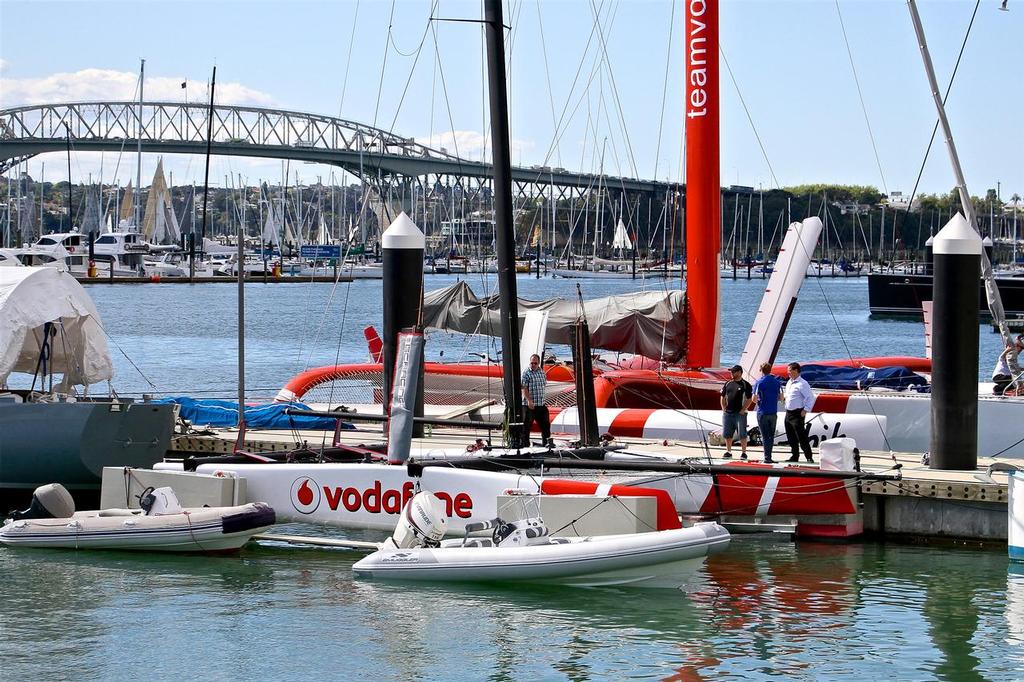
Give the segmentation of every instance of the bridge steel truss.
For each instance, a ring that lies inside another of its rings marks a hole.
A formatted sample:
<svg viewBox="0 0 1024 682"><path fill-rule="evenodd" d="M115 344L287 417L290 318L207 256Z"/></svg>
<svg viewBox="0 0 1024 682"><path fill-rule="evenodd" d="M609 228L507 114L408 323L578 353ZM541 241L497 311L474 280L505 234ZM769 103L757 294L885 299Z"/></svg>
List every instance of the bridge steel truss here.
<svg viewBox="0 0 1024 682"><path fill-rule="evenodd" d="M488 192L493 170L488 163L468 160L382 129L335 117L259 107L219 105L212 108L211 154L284 159L338 166L374 187L380 197L402 198L401 206L416 213L416 199L441 201L437 187L460 187L468 196ZM206 154L210 108L202 103L146 102L107 101L31 105L0 110L0 174L41 153L65 151L69 142L73 151L110 151L134 154L141 136L141 149L147 153ZM513 194L520 206L537 203L540 197L555 201L580 200L588 193L599 193L608 206L622 206L633 225L650 234L651 225L647 220L652 202L680 204L684 188L678 184L572 172L561 168L512 168Z"/></svg>

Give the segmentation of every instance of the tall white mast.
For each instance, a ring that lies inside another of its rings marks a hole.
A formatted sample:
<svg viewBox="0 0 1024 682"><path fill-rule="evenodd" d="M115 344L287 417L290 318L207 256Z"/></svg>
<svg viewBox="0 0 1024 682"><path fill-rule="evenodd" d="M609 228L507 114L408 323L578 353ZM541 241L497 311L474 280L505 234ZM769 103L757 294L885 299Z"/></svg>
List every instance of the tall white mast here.
<svg viewBox="0 0 1024 682"><path fill-rule="evenodd" d="M145 59L141 59L139 87L137 144L137 167L136 190L134 197L134 221L133 230L138 232L140 224L141 170L143 124L142 115Z"/></svg>
<svg viewBox="0 0 1024 682"><path fill-rule="evenodd" d="M968 191L937 82L919 14L914 0L908 0L908 7L917 37L929 84L940 122L944 133L946 144L956 179L958 191L965 216L974 230L980 234L975 210ZM1010 336L1000 295L994 279L991 262L987 253L983 249L981 259L982 271L985 284L988 305L994 321L998 324L1004 343L1010 343Z"/></svg>

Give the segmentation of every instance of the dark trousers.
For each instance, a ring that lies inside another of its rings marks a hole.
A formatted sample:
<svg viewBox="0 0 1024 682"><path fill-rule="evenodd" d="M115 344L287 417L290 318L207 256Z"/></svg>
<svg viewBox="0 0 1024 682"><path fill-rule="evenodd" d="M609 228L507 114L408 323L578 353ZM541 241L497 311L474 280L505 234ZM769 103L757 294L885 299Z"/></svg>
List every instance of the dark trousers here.
<svg viewBox="0 0 1024 682"><path fill-rule="evenodd" d="M543 443L546 445L550 439L550 415L547 405L537 405L532 409L524 405L524 419L525 429L528 434L531 430L535 421L540 431Z"/></svg>
<svg viewBox="0 0 1024 682"><path fill-rule="evenodd" d="M805 426L805 418L799 408L795 410L787 410L785 418L785 428L793 459L799 459L799 450L802 449L806 459L813 462L812 452Z"/></svg>
<svg viewBox="0 0 1024 682"><path fill-rule="evenodd" d="M772 457L777 421L777 414L773 413L759 414L757 416L757 420L763 444L764 458L763 462L773 462Z"/></svg>

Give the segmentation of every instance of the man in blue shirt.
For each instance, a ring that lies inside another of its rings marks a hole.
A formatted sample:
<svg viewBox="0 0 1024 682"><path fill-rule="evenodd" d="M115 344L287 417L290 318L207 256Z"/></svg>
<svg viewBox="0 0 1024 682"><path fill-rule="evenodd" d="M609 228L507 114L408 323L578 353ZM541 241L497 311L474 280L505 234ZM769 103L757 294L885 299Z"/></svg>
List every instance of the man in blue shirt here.
<svg viewBox="0 0 1024 682"><path fill-rule="evenodd" d="M543 445L551 446L550 429L550 417L548 409L544 403L546 383L546 374L540 363L540 358L539 354L533 354L530 359L530 367L522 374L522 390L525 406L524 422L526 435L530 432L535 421L540 429Z"/></svg>
<svg viewBox="0 0 1024 682"><path fill-rule="evenodd" d="M772 364L765 361L760 368L762 375L755 383L753 387L754 400L757 406L757 422L763 442L764 458L764 463L773 463L772 455L777 423L778 402L782 397L782 386L780 381L771 374Z"/></svg>

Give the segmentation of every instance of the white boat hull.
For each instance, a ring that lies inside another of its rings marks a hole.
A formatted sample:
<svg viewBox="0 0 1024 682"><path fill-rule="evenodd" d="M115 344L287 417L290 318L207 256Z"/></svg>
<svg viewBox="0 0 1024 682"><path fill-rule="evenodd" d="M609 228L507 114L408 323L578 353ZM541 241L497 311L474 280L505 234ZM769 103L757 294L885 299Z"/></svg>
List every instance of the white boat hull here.
<svg viewBox="0 0 1024 682"><path fill-rule="evenodd" d="M639 585L677 587L684 584L710 551L725 547L729 541L729 533L717 523L701 523L692 527L638 534L580 538L561 538L552 543L522 547L479 547L443 546L439 548L382 549L360 560L352 568L358 576L380 579L422 581L500 581L553 583L583 586Z"/></svg>
<svg viewBox="0 0 1024 682"><path fill-rule="evenodd" d="M146 516L125 510L107 511L78 512L69 518L27 519L12 521L0 528L0 543L13 547L124 550L176 552L219 552L240 549L254 534L264 531L275 523L274 510L263 503L252 503L233 507L185 509L181 514Z"/></svg>

